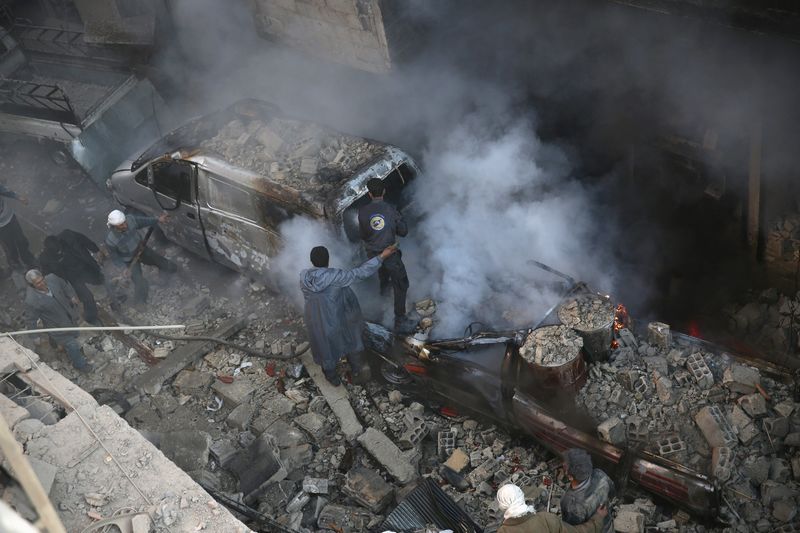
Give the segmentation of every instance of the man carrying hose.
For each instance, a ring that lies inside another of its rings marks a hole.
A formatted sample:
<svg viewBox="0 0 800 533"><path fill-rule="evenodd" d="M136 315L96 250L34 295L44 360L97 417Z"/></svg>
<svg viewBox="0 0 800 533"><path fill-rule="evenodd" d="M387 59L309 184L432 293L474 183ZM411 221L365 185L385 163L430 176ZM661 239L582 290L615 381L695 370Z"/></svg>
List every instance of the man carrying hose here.
<svg viewBox="0 0 800 533"><path fill-rule="evenodd" d="M76 327L79 317L79 301L72 288L68 283L54 274L43 276L39 270L29 270L26 274L25 278L29 286L26 293L26 318L29 329L35 329L38 319L42 321L44 328L61 328ZM65 350L74 367L81 372L89 372L94 368L87 362L78 341L78 331L69 332L55 332L49 333L50 339ZM42 341L36 340L37 346Z"/></svg>
<svg viewBox="0 0 800 533"><path fill-rule="evenodd" d="M142 274L141 264L156 266L161 271L172 273L177 272L177 265L149 248L138 231L139 229L153 226L158 223L164 223L168 218L167 213L162 213L158 218L154 217L131 215L125 215L122 211L114 210L108 215L107 225L110 229L105 240L106 249L114 264L118 267L124 268L122 277L133 279L135 303L146 303L148 295L148 285Z"/></svg>

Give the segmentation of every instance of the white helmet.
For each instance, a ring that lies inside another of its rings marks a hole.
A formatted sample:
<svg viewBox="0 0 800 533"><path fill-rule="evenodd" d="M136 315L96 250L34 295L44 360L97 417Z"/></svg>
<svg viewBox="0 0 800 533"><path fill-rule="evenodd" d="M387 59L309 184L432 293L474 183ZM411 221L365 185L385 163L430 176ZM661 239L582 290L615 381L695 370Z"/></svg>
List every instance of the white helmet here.
<svg viewBox="0 0 800 533"><path fill-rule="evenodd" d="M122 211L118 210L114 210L109 213L107 221L107 226L118 226L122 224L126 221L126 216Z"/></svg>

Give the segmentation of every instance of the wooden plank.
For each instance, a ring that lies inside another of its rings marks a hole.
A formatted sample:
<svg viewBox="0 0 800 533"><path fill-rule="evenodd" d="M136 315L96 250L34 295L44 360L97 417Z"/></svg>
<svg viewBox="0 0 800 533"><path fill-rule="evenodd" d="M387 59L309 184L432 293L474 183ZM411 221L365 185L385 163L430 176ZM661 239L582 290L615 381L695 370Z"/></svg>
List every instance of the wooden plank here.
<svg viewBox="0 0 800 533"><path fill-rule="evenodd" d="M173 377L187 366L195 362L218 345L210 341L195 341L178 348L158 364L137 377L133 381L134 388L139 392L153 395L159 392L164 382ZM246 326L246 320L241 318L232 318L222 323L214 332L201 335L224 339L238 332Z"/></svg>
<svg viewBox="0 0 800 533"><path fill-rule="evenodd" d="M15 475L37 512L44 527L48 533L67 533L33 469L22 451L20 444L16 442L10 429L4 419L0 416L0 448L14 469Z"/></svg>

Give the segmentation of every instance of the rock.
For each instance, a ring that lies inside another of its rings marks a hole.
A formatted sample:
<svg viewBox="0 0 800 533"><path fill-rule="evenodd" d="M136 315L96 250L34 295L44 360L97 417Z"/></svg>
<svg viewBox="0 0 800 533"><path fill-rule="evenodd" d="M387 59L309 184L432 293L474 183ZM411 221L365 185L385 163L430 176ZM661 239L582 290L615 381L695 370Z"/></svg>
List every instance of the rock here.
<svg viewBox="0 0 800 533"><path fill-rule="evenodd" d="M443 464L456 473L461 473L469 464L469 457L463 450L459 449L454 449L447 461Z"/></svg>
<svg viewBox="0 0 800 533"><path fill-rule="evenodd" d="M793 412L794 412L796 407L794 403L790 401L786 401L776 404L773 408L779 416L786 417L790 417Z"/></svg>
<svg viewBox="0 0 800 533"><path fill-rule="evenodd" d="M287 513L295 513L302 510L305 506L311 499L310 495L304 492L305 491L301 491L287 504L286 509Z"/></svg>
<svg viewBox="0 0 800 533"><path fill-rule="evenodd" d="M403 484L410 482L418 476L416 470L413 466L402 454L398 447L383 433L374 428L370 427L356 439L373 457L377 461L396 479Z"/></svg>
<svg viewBox="0 0 800 533"><path fill-rule="evenodd" d="M462 426L465 431L473 431L477 429L478 425L477 421L469 419L463 422Z"/></svg>
<svg viewBox="0 0 800 533"><path fill-rule="evenodd" d="M798 506L796 501L789 499L783 499L774 503L773 508L773 517L779 521L784 523L789 522L795 518Z"/></svg>
<svg viewBox="0 0 800 533"><path fill-rule="evenodd" d="M787 435L789 430L789 420L785 417L781 417L777 418L763 418L763 424L764 430L773 438L781 438Z"/></svg>
<svg viewBox="0 0 800 533"><path fill-rule="evenodd" d="M403 396L401 392L396 390L393 390L388 393L388 398L391 404L398 404L402 402Z"/></svg>
<svg viewBox="0 0 800 533"><path fill-rule="evenodd" d="M232 427L244 431L248 427L254 415L255 407L248 403L239 405L231 411L226 420L227 424Z"/></svg>
<svg viewBox="0 0 800 533"><path fill-rule="evenodd" d="M388 504L391 499L393 493L393 489L376 471L361 467L355 467L347 474L343 488L343 492L364 507L377 514Z"/></svg>
<svg viewBox="0 0 800 533"><path fill-rule="evenodd" d="M498 463L496 459L491 458L486 460L466 476L471 486L476 487L482 482L486 481L494 474L497 469Z"/></svg>
<svg viewBox="0 0 800 533"><path fill-rule="evenodd" d="M14 426L14 434L17 440L23 443L27 442L28 440L38 434L38 432L45 428L45 425L39 419L28 418L17 422Z"/></svg>
<svg viewBox="0 0 800 533"><path fill-rule="evenodd" d="M326 418L319 414L314 412L309 412L295 418L295 423L310 434L314 439L319 441L324 435L326 431Z"/></svg>
<svg viewBox="0 0 800 533"><path fill-rule="evenodd" d="M367 526L370 521L371 517L370 513L356 508L332 504L327 504L320 513L317 524L318 529L335 531L342 533L360 533L367 530Z"/></svg>
<svg viewBox="0 0 800 533"><path fill-rule="evenodd" d="M734 363L723 372L723 385L733 392L744 394L749 394L756 391L756 387L760 382L760 374L758 370L754 368L736 363Z"/></svg>
<svg viewBox="0 0 800 533"><path fill-rule="evenodd" d="M624 422L619 417L613 417L606 420L599 425L597 429L600 439L606 442L616 445L624 444L626 441L626 430Z"/></svg>
<svg viewBox="0 0 800 533"><path fill-rule="evenodd" d="M145 513L140 513L142 514L138 514L131 519L131 523L132 529L131 533L150 533L152 525L152 521L149 515Z"/></svg>
<svg viewBox="0 0 800 533"><path fill-rule="evenodd" d="M758 393L751 394L740 397L737 401L739 405L750 417L755 418L761 417L767 414L765 399Z"/></svg>
<svg viewBox="0 0 800 533"><path fill-rule="evenodd" d="M287 472L292 472L297 469L304 468L314 459L314 453L311 445L307 443L297 445L280 449L279 456Z"/></svg>
<svg viewBox="0 0 800 533"><path fill-rule="evenodd" d="M249 401L255 391L253 385L246 379L240 377L235 379L232 383L228 384L218 380L214 381L212 388L223 400L228 407L234 408Z"/></svg>
<svg viewBox="0 0 800 533"><path fill-rule="evenodd" d="M281 458L281 454L274 439L269 434L262 434L259 438L238 454L230 461L227 469L239 479L239 491L244 493L245 499L258 492L270 484L285 479L288 473Z"/></svg>
<svg viewBox="0 0 800 533"><path fill-rule="evenodd" d="M181 392L187 394L197 393L199 391L205 391L214 379L212 374L205 372L190 370L182 370L176 377L172 385Z"/></svg>
<svg viewBox="0 0 800 533"><path fill-rule="evenodd" d="M615 532L624 533L643 533L644 531L645 519L642 513L631 511L620 511L614 519L613 524Z"/></svg>
<svg viewBox="0 0 800 533"><path fill-rule="evenodd" d="M716 405L713 405L702 408L695 417L695 421L711 447L731 447L735 446L737 442L737 438L721 411Z"/></svg>
<svg viewBox="0 0 800 533"><path fill-rule="evenodd" d="M767 479L760 487L762 504L768 506L774 502L780 500L794 498L797 494L796 490L784 485Z"/></svg>
<svg viewBox="0 0 800 533"><path fill-rule="evenodd" d="M19 405L4 395L0 393L0 414L5 420L9 428L12 429L19 423L24 420L30 418L31 414L27 409Z"/></svg>
<svg viewBox="0 0 800 533"><path fill-rule="evenodd" d="M225 467L228 463L238 452L238 450L231 440L225 439L220 439L213 442L210 448L210 452L214 459L220 466Z"/></svg>
<svg viewBox="0 0 800 533"><path fill-rule="evenodd" d="M800 455L791 458L791 464L793 477L795 481L800 481Z"/></svg>
<svg viewBox="0 0 800 533"><path fill-rule="evenodd" d="M272 437L279 448L288 448L307 443L308 439L304 433L295 427L282 420L277 420L263 432Z"/></svg>
<svg viewBox="0 0 800 533"><path fill-rule="evenodd" d="M322 478L315 478L306 476L303 481L302 488L303 486L303 491L309 494L328 494L329 488L329 480Z"/></svg>
<svg viewBox="0 0 800 533"><path fill-rule="evenodd" d="M769 479L778 483L785 483L789 481L791 473L789 464L785 459L775 458L770 462Z"/></svg>
<svg viewBox="0 0 800 533"><path fill-rule="evenodd" d="M665 349L670 349L672 342L672 338L669 324L661 323L662 322L652 322L648 324L648 342L652 345Z"/></svg>
<svg viewBox="0 0 800 533"><path fill-rule="evenodd" d="M745 463L743 469L746 474L754 485L759 486L768 479L771 466L769 460L764 457L758 457L751 461Z"/></svg>
<svg viewBox="0 0 800 533"><path fill-rule="evenodd" d="M731 414L729 418L731 422L738 432L738 438L743 444L748 445L759 432L748 415L737 405L733 406Z"/></svg>
<svg viewBox="0 0 800 533"><path fill-rule="evenodd" d="M186 471L190 471L204 469L208 462L211 443L211 438L209 434L201 431L186 430L164 433L161 437L161 451L179 467Z"/></svg>
<svg viewBox="0 0 800 533"><path fill-rule="evenodd" d="M663 405L671 405L674 403L675 399L673 395L671 382L668 378L657 373L654 373L656 391L659 399Z"/></svg>
<svg viewBox="0 0 800 533"><path fill-rule="evenodd" d="M283 395L279 394L269 398L269 400L264 404L263 409L279 417L291 414L295 409L297 404L291 399Z"/></svg>

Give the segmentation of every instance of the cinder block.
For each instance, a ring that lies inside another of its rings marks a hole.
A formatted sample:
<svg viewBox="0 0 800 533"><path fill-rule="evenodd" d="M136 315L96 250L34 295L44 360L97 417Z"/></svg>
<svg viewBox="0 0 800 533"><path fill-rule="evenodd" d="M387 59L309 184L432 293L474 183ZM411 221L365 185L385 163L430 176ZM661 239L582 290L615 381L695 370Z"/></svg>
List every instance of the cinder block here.
<svg viewBox="0 0 800 533"><path fill-rule="evenodd" d="M731 449L727 447L716 447L712 449L712 456L711 471L713 476L720 481L723 482L727 481L731 476L733 465L733 455Z"/></svg>
<svg viewBox="0 0 800 533"><path fill-rule="evenodd" d="M735 446L737 442L737 438L731 427L719 408L715 405L711 405L705 407L698 412L694 419L710 446L715 447L731 447Z"/></svg>
<svg viewBox="0 0 800 533"><path fill-rule="evenodd" d="M658 451L659 455L663 457L671 457L686 451L687 449L685 442L676 433L671 435L668 435L657 441Z"/></svg>
<svg viewBox="0 0 800 533"><path fill-rule="evenodd" d="M691 373L697 382L699 387L703 389L707 389L714 385L714 381L713 376L701 353L695 353L688 356L686 364L687 368Z"/></svg>

